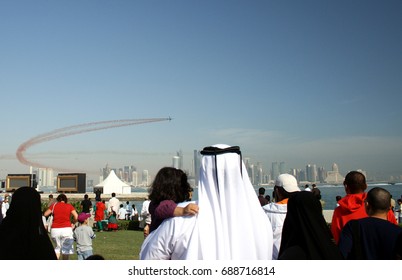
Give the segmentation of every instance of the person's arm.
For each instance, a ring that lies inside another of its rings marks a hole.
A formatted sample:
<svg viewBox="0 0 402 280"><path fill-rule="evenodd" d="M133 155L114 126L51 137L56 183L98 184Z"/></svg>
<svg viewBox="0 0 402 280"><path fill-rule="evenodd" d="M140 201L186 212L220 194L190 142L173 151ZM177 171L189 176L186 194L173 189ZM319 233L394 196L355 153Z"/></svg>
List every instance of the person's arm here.
<svg viewBox="0 0 402 280"><path fill-rule="evenodd" d="M44 212L44 216L47 217L52 213L52 210L51 209L48 209Z"/></svg>
<svg viewBox="0 0 402 280"><path fill-rule="evenodd" d="M174 217L174 212L177 205L173 200L163 200L165 201L161 201L156 207L153 206L149 208L154 208L152 215L152 218L163 220L169 218Z"/></svg>
<svg viewBox="0 0 402 280"><path fill-rule="evenodd" d="M185 208L177 206L174 211L174 215L175 217L180 216L185 216L196 215L198 212L199 208L197 204L193 203L189 203Z"/></svg>
<svg viewBox="0 0 402 280"><path fill-rule="evenodd" d="M74 225L77 221L78 217L78 215L75 209L74 208L71 212L71 213L73 216L73 223Z"/></svg>
<svg viewBox="0 0 402 280"><path fill-rule="evenodd" d="M176 203L174 201L170 200L164 200L156 207L153 214L156 219L164 220L164 219L173 217L184 216L194 215L198 213L198 205L194 203L190 203L185 207L178 207Z"/></svg>

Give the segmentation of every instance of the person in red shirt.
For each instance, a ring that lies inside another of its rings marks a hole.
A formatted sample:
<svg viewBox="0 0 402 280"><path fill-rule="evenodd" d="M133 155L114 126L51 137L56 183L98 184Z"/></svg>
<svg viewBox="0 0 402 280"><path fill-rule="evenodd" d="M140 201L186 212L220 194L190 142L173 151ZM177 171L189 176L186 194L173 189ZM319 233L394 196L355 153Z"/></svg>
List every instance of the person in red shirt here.
<svg viewBox="0 0 402 280"><path fill-rule="evenodd" d="M365 210L365 202L367 195L366 188L367 190L367 185L365 177L363 173L356 171L350 171L346 176L343 184L347 195L338 201L339 206L335 208L332 219L331 226L331 230L334 240L338 244L340 235L342 229L348 221L362 218L369 217L368 216ZM392 223L397 224L394 214L391 209L387 216L387 220Z"/></svg>
<svg viewBox="0 0 402 280"><path fill-rule="evenodd" d="M75 209L72 205L67 202L67 196L64 194L59 194L57 198L57 202L54 203L45 211L44 216L47 217L52 214L53 216L53 221L51 227L51 238L55 244L55 252L58 258L62 255L62 259L69 259L69 255L74 254L74 250L73 246L74 242L73 233L73 229L77 221L78 215Z"/></svg>

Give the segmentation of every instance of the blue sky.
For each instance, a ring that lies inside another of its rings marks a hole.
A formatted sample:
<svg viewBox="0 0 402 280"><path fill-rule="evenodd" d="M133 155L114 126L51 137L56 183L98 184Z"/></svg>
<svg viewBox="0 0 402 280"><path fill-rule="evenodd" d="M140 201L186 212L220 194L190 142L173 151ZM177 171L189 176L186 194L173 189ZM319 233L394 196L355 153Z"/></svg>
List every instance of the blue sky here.
<svg viewBox="0 0 402 280"><path fill-rule="evenodd" d="M334 161L338 164L342 173L355 169L365 169L369 174L402 174L402 2L398 0L380 1L140 1L133 0L38 1L0 1L0 71L1 113L0 178L7 173L27 173L28 167L17 160L15 153L20 145L35 136L68 126L92 122L125 119L165 118L171 116L172 120L90 132L45 142L31 147L24 153L27 158L45 165L67 168L78 168L93 174L108 163L114 167L133 165L153 172L171 163L172 156L180 149L184 152L186 169L190 166L193 150L219 143L241 146L244 156L261 163L268 171L272 161L285 161L289 168L303 168L308 162L330 169Z"/></svg>

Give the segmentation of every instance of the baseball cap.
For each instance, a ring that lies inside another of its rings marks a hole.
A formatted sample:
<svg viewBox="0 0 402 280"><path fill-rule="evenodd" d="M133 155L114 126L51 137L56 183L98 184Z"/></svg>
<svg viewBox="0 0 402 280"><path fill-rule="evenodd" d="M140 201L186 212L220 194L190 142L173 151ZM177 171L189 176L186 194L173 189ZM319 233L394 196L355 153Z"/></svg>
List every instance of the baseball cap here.
<svg viewBox="0 0 402 280"><path fill-rule="evenodd" d="M300 189L298 186L296 178L292 175L288 174L282 174L278 176L275 182L275 186L284 188L285 191L290 193L293 192L300 191Z"/></svg>
<svg viewBox="0 0 402 280"><path fill-rule="evenodd" d="M89 213L85 213L83 212L79 214L78 217L78 221L81 223L85 222L85 220L91 216Z"/></svg>

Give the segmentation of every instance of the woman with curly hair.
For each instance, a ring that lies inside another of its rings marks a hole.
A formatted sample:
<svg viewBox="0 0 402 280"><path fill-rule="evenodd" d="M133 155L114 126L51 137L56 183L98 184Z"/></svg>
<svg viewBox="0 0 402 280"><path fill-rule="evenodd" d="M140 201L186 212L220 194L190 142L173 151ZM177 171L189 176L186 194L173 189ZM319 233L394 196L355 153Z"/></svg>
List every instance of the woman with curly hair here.
<svg viewBox="0 0 402 280"><path fill-rule="evenodd" d="M184 207L177 207L177 203L190 200L190 196L193 189L191 187L188 182L187 175L182 170L171 167L164 167L159 170L151 186L149 197L151 201L150 203L149 210L151 214L151 218L150 233L154 230L166 219L171 217L180 216L194 215L198 213L198 205L191 203Z"/></svg>

